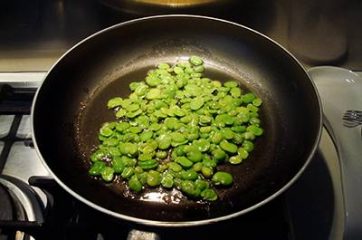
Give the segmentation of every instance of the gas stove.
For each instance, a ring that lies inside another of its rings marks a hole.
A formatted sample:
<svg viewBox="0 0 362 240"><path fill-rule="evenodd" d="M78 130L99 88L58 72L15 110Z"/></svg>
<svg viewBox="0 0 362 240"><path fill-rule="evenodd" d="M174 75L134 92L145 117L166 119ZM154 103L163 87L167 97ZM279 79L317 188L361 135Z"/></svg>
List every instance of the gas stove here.
<svg viewBox="0 0 362 240"><path fill-rule="evenodd" d="M231 233L234 229L238 229L249 239L305 239L311 237L320 239L333 238L338 239L342 231L340 222L343 217L343 210L341 206L340 189L338 185L338 166L336 157L332 153L333 147L328 135L324 130L320 147L312 162L303 175L287 192L269 203L245 215L223 222L200 227L184 228L154 228L137 225L107 216L88 207L73 198L59 187L44 167L36 153L31 138L31 122L30 109L33 95L45 76L45 72L7 73L0 74L0 82L5 85L1 92L3 100L0 109L0 195L1 199L0 212L0 239L57 239L134 239L141 234L151 234L151 239L186 239L190 236L212 239L216 238L220 232Z"/></svg>
<svg viewBox="0 0 362 240"><path fill-rule="evenodd" d="M0 240L7 239L137 239L140 235L156 239L214 239L234 233L236 228L241 236L247 239L343 239L345 213L341 182L341 172L335 147L329 134L324 129L318 150L310 164L299 180L283 194L269 203L247 214L230 220L201 227L177 228L154 228L137 225L107 216L86 206L72 197L57 185L36 154L31 138L31 119L30 112L33 96L50 68L70 47L83 38L101 29L122 21L144 16L142 13L128 13L108 8L95 0L82 0L66 1L62 0L46 1L33 0L29 1L16 0L0 2L0 85L6 84L0 91ZM273 1L258 0L254 1L235 1L236 5L213 12L199 13L237 22L261 32L274 39L301 59L306 68L318 65L335 65L358 71L362 71L361 31L356 31L361 20L362 1L330 0L328 9L323 7L324 1L300 0L279 0ZM335 41L331 41L327 30L332 30ZM338 31L334 31L334 26L338 26ZM330 49L328 43L334 44Z"/></svg>

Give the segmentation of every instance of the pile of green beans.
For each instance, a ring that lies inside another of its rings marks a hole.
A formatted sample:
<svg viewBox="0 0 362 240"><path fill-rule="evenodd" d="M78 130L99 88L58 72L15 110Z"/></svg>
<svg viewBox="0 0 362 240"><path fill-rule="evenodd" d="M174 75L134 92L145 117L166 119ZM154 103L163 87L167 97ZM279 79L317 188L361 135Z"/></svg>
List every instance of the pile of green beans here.
<svg viewBox="0 0 362 240"><path fill-rule="evenodd" d="M237 165L243 162L254 148L254 140L263 134L263 130L259 116L259 108L263 101L253 93L242 90L237 81L230 80L223 83L203 76L205 68L203 60L196 56L191 56L188 61L180 62L172 66L166 63L162 63L156 68L149 71L144 81L129 83L131 93L127 98L115 97L108 101L107 107L115 112L116 121L103 123L99 131L99 137L100 144L90 157L91 163L89 174L106 182L110 182L117 178L126 182L129 189L137 193L148 187L162 187L166 189L176 188L191 199L209 201L216 201L218 196L214 188L233 185L233 177L230 173L218 170L218 166L225 164Z"/></svg>

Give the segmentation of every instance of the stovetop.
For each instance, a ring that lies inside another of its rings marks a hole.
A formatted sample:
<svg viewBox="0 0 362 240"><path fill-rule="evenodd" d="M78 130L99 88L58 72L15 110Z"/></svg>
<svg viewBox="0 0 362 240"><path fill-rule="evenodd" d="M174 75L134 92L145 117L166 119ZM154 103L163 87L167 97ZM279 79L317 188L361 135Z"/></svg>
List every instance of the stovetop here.
<svg viewBox="0 0 362 240"><path fill-rule="evenodd" d="M291 188L273 201L245 215L228 221L200 227L186 228L152 228L136 225L106 216L84 205L71 197L58 186L43 166L32 145L30 108L32 95L50 68L70 47L83 38L101 29L125 20L144 16L144 14L131 14L113 10L101 5L98 0L43 0L15 0L0 2L0 83L7 83L23 94L20 102L17 96L9 95L15 105L10 105L2 98L0 105L0 177L0 206L9 206L6 211L0 211L0 239L131 239L138 234L131 229L139 229L156 233L159 239L214 239L226 236L238 230L239 236L248 239L342 239L344 222L344 212L340 172L336 150L329 135L324 128L318 152L304 173ZM362 1L329 0L327 8L324 0L256 0L254 1L235 1L237 5L211 13L203 11L203 14L234 21L255 29L274 39L298 57L306 67L326 64L345 67L354 70L362 70L362 32L358 30L362 19Z"/></svg>
<svg viewBox="0 0 362 240"><path fill-rule="evenodd" d="M340 236L343 214L340 197L340 186L338 186L338 164L335 156L331 155L331 141L324 130L319 150L310 165L302 176L288 191L271 202L247 214L230 220L199 227L183 228L155 228L138 225L107 216L88 207L73 198L58 186L44 167L36 153L31 140L31 120L29 108L4 109L0 108L0 183L1 189L12 192L8 198L12 211L0 212L0 239L56 239L117 239L135 239L140 230L156 234L154 239L187 239L191 236L200 239L215 239L220 237L220 233L227 235L233 233L238 229L241 235L249 239L336 239ZM0 82L6 82L13 87L12 92L6 96L14 96L14 93L26 93L29 97L41 83L45 73L12 73L0 74ZM29 107L32 99L26 96L22 100L12 97L15 104ZM18 204L13 202L20 199L20 212ZM9 115L11 111L15 111L15 115Z"/></svg>

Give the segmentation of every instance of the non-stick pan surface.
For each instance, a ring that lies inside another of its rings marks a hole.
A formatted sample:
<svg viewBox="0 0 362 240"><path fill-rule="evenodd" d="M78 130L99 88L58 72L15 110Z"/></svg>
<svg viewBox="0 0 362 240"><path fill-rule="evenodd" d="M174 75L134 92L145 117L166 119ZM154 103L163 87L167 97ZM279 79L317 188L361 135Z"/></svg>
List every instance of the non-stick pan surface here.
<svg viewBox="0 0 362 240"><path fill-rule="evenodd" d="M225 219L240 215L258 207L274 198L286 189L297 179L312 158L318 144L321 131L321 109L319 99L314 86L303 68L294 57L273 41L254 31L234 23L206 17L182 15L167 15L140 19L113 26L86 39L67 52L50 70L37 94L33 107L33 135L35 144L43 160L60 185L76 198L101 211L119 218L150 225L170 225L175 226L198 225ZM191 55L201 56L206 62L206 75L219 80L237 79L244 88L254 91L263 100L262 113L262 123L266 133L257 140L255 149L250 156L243 164L229 169L235 177L232 188L220 189L220 200L209 204L204 204L193 201L183 200L178 203L167 203L158 200L163 193L157 189L147 195L149 202L130 196L119 183L106 185L89 177L87 172L90 153L98 143L97 137L99 128L103 122L114 120L113 113L105 108L108 98L127 95L129 82L143 80L147 71L161 62L174 62Z"/></svg>

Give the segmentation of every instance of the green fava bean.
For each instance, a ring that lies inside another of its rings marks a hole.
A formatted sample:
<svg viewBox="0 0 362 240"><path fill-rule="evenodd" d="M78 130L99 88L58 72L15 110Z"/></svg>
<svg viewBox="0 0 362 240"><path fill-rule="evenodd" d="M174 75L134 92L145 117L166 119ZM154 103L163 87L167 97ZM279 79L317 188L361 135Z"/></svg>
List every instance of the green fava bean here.
<svg viewBox="0 0 362 240"><path fill-rule="evenodd" d="M151 131L147 131L143 132L140 136L140 140L144 142L150 140L152 138L153 134L153 132Z"/></svg>
<svg viewBox="0 0 362 240"><path fill-rule="evenodd" d="M109 147L108 150L110 154L112 157L113 158L119 156L121 156L121 152L119 151L118 147Z"/></svg>
<svg viewBox="0 0 362 240"><path fill-rule="evenodd" d="M201 179L197 179L195 182L195 187L199 189L201 190L199 191L203 191L205 189L209 188L209 182L205 180Z"/></svg>
<svg viewBox="0 0 362 240"><path fill-rule="evenodd" d="M128 112L125 114L127 118L133 118L141 114L142 112L142 110L140 109L136 110L138 111Z"/></svg>
<svg viewBox="0 0 362 240"><path fill-rule="evenodd" d="M180 146L178 145L184 144L188 141L183 134L182 134L178 132L174 132L171 134L172 142L173 143L171 143L173 147Z"/></svg>
<svg viewBox="0 0 362 240"><path fill-rule="evenodd" d="M137 82L131 82L129 85L129 87L131 91L135 91L137 88L137 86L138 88L141 83Z"/></svg>
<svg viewBox="0 0 362 240"><path fill-rule="evenodd" d="M229 162L234 165L239 164L243 161L243 159L240 155L236 155L234 156L233 156L229 158Z"/></svg>
<svg viewBox="0 0 362 240"><path fill-rule="evenodd" d="M120 97L116 97L111 99L107 102L107 107L110 108L114 108L122 105L123 99Z"/></svg>
<svg viewBox="0 0 362 240"><path fill-rule="evenodd" d="M198 173L195 171L191 169L184 171L181 172L181 178L185 180L196 180L198 177Z"/></svg>
<svg viewBox="0 0 362 240"><path fill-rule="evenodd" d="M203 165L202 162L198 162L194 164L193 163L192 169L197 172L201 171Z"/></svg>
<svg viewBox="0 0 362 240"><path fill-rule="evenodd" d="M200 65L198 66L196 66L193 68L196 73L200 73L204 72L205 69L204 66Z"/></svg>
<svg viewBox="0 0 362 240"><path fill-rule="evenodd" d="M205 134L210 133L212 131L212 127L210 126L204 126L206 127L201 127L200 129L200 133ZM201 119L200 117L200 121L201 123Z"/></svg>
<svg viewBox="0 0 362 240"><path fill-rule="evenodd" d="M108 137L112 135L113 134L113 130L107 126L105 126L101 128L99 132L100 134L101 135L105 137Z"/></svg>
<svg viewBox="0 0 362 240"><path fill-rule="evenodd" d="M249 154L249 153L245 148L241 147L238 149L238 155L241 159L245 159L248 158Z"/></svg>
<svg viewBox="0 0 362 240"><path fill-rule="evenodd" d="M101 149L98 149L97 151L92 154L90 158L92 162L100 161L107 156L105 151Z"/></svg>
<svg viewBox="0 0 362 240"><path fill-rule="evenodd" d="M214 159L218 162L219 162L223 161L226 157L227 156L225 152L224 151L220 149L217 149L212 152L213 158Z"/></svg>
<svg viewBox="0 0 362 240"><path fill-rule="evenodd" d="M171 136L170 136L166 134L164 134L160 135L157 139L158 144L158 148L164 150L169 148L171 144L172 140Z"/></svg>
<svg viewBox="0 0 362 240"><path fill-rule="evenodd" d="M179 178L176 177L172 180L174 180L174 186L179 189L181 188L181 184L183 180Z"/></svg>
<svg viewBox="0 0 362 240"><path fill-rule="evenodd" d="M156 157L159 159L163 159L167 158L168 154L166 151L157 151L156 153Z"/></svg>
<svg viewBox="0 0 362 240"><path fill-rule="evenodd" d="M108 182L112 181L114 176L114 172L113 168L107 166L104 168L103 169L101 173L101 176L104 181Z"/></svg>
<svg viewBox="0 0 362 240"><path fill-rule="evenodd" d="M181 67L176 66L176 68L175 66L173 70L176 74L180 75L184 73L183 69Z"/></svg>
<svg viewBox="0 0 362 240"><path fill-rule="evenodd" d="M155 160L146 160L144 161L140 161L138 162L138 166L139 166L144 170L154 169L157 168L158 164L159 163Z"/></svg>
<svg viewBox="0 0 362 240"><path fill-rule="evenodd" d="M166 63L160 63L158 66L159 69L169 69L170 67L170 65Z"/></svg>
<svg viewBox="0 0 362 240"><path fill-rule="evenodd" d="M213 168L217 166L217 162L213 159L212 159L208 156L207 155L205 156L204 157L202 162L204 166L208 167Z"/></svg>
<svg viewBox="0 0 362 240"><path fill-rule="evenodd" d="M212 135L211 140L212 142L216 144L218 144L223 140L223 136L220 132L216 132Z"/></svg>
<svg viewBox="0 0 362 240"><path fill-rule="evenodd" d="M133 191L135 192L139 192L141 191L143 186L141 182L136 175L134 175L129 179L128 184L129 188Z"/></svg>
<svg viewBox="0 0 362 240"><path fill-rule="evenodd" d="M242 145L242 146L247 152L251 152L254 148L254 143L250 141L246 140L245 140Z"/></svg>
<svg viewBox="0 0 362 240"><path fill-rule="evenodd" d="M241 95L241 89L239 88L233 88L230 90L230 94L234 97L237 98L235 97L240 97Z"/></svg>
<svg viewBox="0 0 362 240"><path fill-rule="evenodd" d="M116 113L116 118L120 118L126 116L127 112L125 109L119 109Z"/></svg>
<svg viewBox="0 0 362 240"><path fill-rule="evenodd" d="M174 184L174 181L172 175L165 175L162 177L161 184L162 186L166 188L172 188Z"/></svg>
<svg viewBox="0 0 362 240"><path fill-rule="evenodd" d="M220 143L220 147L224 150L231 153L236 153L238 148L237 145L233 144L234 143L230 143L226 140L224 140Z"/></svg>
<svg viewBox="0 0 362 240"><path fill-rule="evenodd" d="M138 175L144 172L142 168L140 166L136 166L134 169L134 173Z"/></svg>
<svg viewBox="0 0 362 240"><path fill-rule="evenodd" d="M127 111L131 111L132 112L138 110L140 106L137 104L129 104L131 105L127 105L126 108Z"/></svg>
<svg viewBox="0 0 362 240"><path fill-rule="evenodd" d="M134 173L134 168L132 167L125 167L121 174L122 178L127 179L131 177Z"/></svg>
<svg viewBox="0 0 362 240"><path fill-rule="evenodd" d="M249 140L254 140L255 138L255 134L252 132L248 132L250 131L246 132L245 132L243 136L244 136L244 139Z"/></svg>
<svg viewBox="0 0 362 240"><path fill-rule="evenodd" d="M140 84L134 91L135 94L139 96L143 96L147 93L148 89L148 86L144 84Z"/></svg>
<svg viewBox="0 0 362 240"><path fill-rule="evenodd" d="M137 153L138 149L137 145L132 143L126 142L128 143L123 143L119 145L119 150L120 148L121 153L128 155L135 155Z"/></svg>
<svg viewBox="0 0 362 240"><path fill-rule="evenodd" d="M263 129L254 125L249 126L247 127L247 131L248 131L252 133L256 136L261 136L263 133Z"/></svg>
<svg viewBox="0 0 362 240"><path fill-rule="evenodd" d="M262 100L259 98L255 98L252 102L253 105L257 107L258 107L262 104Z"/></svg>
<svg viewBox="0 0 362 240"><path fill-rule="evenodd" d="M185 180L181 182L181 191L186 194L186 195L190 197L195 198L199 197L200 193L201 193L200 189L198 189L192 181L188 180Z"/></svg>
<svg viewBox="0 0 362 240"><path fill-rule="evenodd" d="M229 128L224 128L222 129L221 129L220 133L222 134L223 138L229 140L234 138L235 133Z"/></svg>
<svg viewBox="0 0 362 240"><path fill-rule="evenodd" d="M142 132L142 128L138 127L130 127L127 132L133 133L137 133L135 134Z"/></svg>
<svg viewBox="0 0 362 240"><path fill-rule="evenodd" d="M136 164L136 160L132 158L125 156L121 156L120 159L126 167L134 167Z"/></svg>
<svg viewBox="0 0 362 240"><path fill-rule="evenodd" d="M255 100L255 95L251 93L248 93L244 95L243 94L242 99L244 103L249 103L253 102L254 98Z"/></svg>
<svg viewBox="0 0 362 240"><path fill-rule="evenodd" d="M203 152L207 152L209 150L210 146L210 142L208 140L204 139L200 139L196 141L194 141L194 143L197 147L199 151Z"/></svg>
<svg viewBox="0 0 362 240"><path fill-rule="evenodd" d="M158 166L155 170L161 173L165 172L168 168L167 164L158 164Z"/></svg>
<svg viewBox="0 0 362 240"><path fill-rule="evenodd" d="M180 157L178 157L175 159L175 163L176 162L182 166L186 168L190 168L193 164L194 163L185 157L183 156Z"/></svg>
<svg viewBox="0 0 362 240"><path fill-rule="evenodd" d="M123 169L124 171L125 165L123 161L122 161L121 157L115 157L112 161L112 167L115 173L122 173Z"/></svg>
<svg viewBox="0 0 362 240"><path fill-rule="evenodd" d="M228 186L232 184L233 182L233 178L231 174L226 172L220 171L219 171L215 173L212 178L212 182L216 185Z"/></svg>
<svg viewBox="0 0 362 240"><path fill-rule="evenodd" d="M201 151L198 151L200 150L193 148L195 149L192 149L186 154L187 158L193 162L198 162L202 160L202 155Z"/></svg>
<svg viewBox="0 0 362 240"><path fill-rule="evenodd" d="M191 64L192 64L196 66L203 64L203 61L200 57L196 56L191 56L189 60Z"/></svg>
<svg viewBox="0 0 362 240"><path fill-rule="evenodd" d="M89 174L92 176L97 176L101 175L101 174L106 166L104 162L100 161L96 161L96 163L95 161L89 170Z"/></svg>
<svg viewBox="0 0 362 240"><path fill-rule="evenodd" d="M207 124L211 122L213 118L209 116L205 115L202 116L201 115L199 120L201 124Z"/></svg>
<svg viewBox="0 0 362 240"><path fill-rule="evenodd" d="M148 141L144 144L143 144L141 148L140 148L143 153L147 153L152 154L150 153L155 154L153 153L157 150L158 146L158 142L155 140L152 140Z"/></svg>
<svg viewBox="0 0 362 240"><path fill-rule="evenodd" d="M210 188L203 190L200 195L201 195L202 199L208 201L216 201L218 198L217 193L212 189L208 189Z"/></svg>
<svg viewBox="0 0 362 240"><path fill-rule="evenodd" d="M168 165L169 169L175 172L180 172L182 169L182 165L181 167L178 163L172 162L170 162L166 165Z"/></svg>
<svg viewBox="0 0 362 240"><path fill-rule="evenodd" d="M201 108L204 104L204 100L201 98L196 98L192 100L190 104L190 108L193 110L197 110Z"/></svg>
<svg viewBox="0 0 362 240"><path fill-rule="evenodd" d="M138 174L137 175L138 179L141 183L143 185L147 184L147 172L143 172Z"/></svg>
<svg viewBox="0 0 362 240"><path fill-rule="evenodd" d="M126 122L121 122L116 125L116 130L120 132L122 132L130 127L130 124Z"/></svg>
<svg viewBox="0 0 362 240"><path fill-rule="evenodd" d="M238 126L233 126L231 129L232 131L238 133L242 133L246 131L246 127L242 125Z"/></svg>
<svg viewBox="0 0 362 240"><path fill-rule="evenodd" d="M177 155L175 156L184 156L185 154L185 150L184 152L185 146L186 145L179 145L181 146L176 146L178 147L174 148L173 152Z"/></svg>
<svg viewBox="0 0 362 240"><path fill-rule="evenodd" d="M150 100L154 99L158 99L161 98L161 93L160 89L155 88L151 88L153 89L150 89L148 93L146 94L146 98Z"/></svg>
<svg viewBox="0 0 362 240"><path fill-rule="evenodd" d="M160 185L161 181L161 174L159 172L152 170L150 170L147 174L147 184L151 187L155 187Z"/></svg>
<svg viewBox="0 0 362 240"><path fill-rule="evenodd" d="M119 144L119 140L115 138L109 138L105 140L104 140L103 144L106 146L112 147L113 146L117 146Z"/></svg>
<svg viewBox="0 0 362 240"><path fill-rule="evenodd" d="M147 78L146 76L146 82L149 86L153 87L156 86L161 83L161 79L160 78L148 76Z"/></svg>
<svg viewBox="0 0 362 240"><path fill-rule="evenodd" d="M251 117L249 123L250 121L250 124L254 125L259 126L261 122L259 118L255 117Z"/></svg>
<svg viewBox="0 0 362 240"><path fill-rule="evenodd" d="M210 178L213 174L214 170L213 172L213 168L206 166L202 166L201 171L202 175L206 178Z"/></svg>
<svg viewBox="0 0 362 240"><path fill-rule="evenodd" d="M229 88L233 88L238 87L238 83L235 81L228 81L224 83L224 86Z"/></svg>

